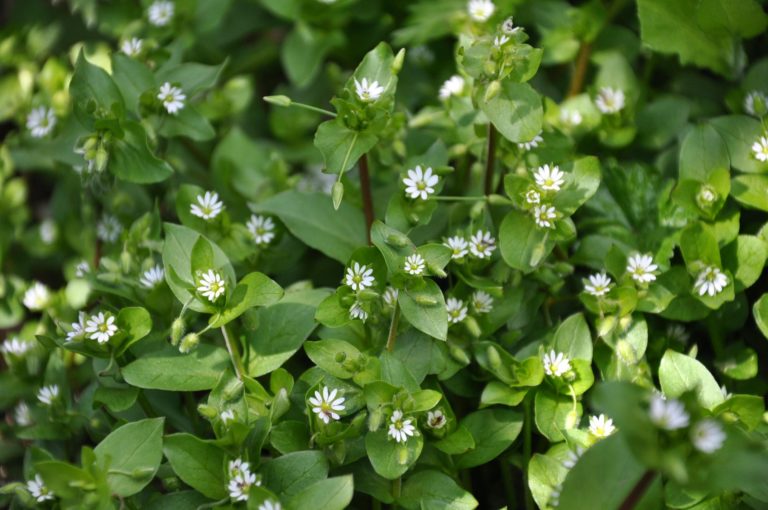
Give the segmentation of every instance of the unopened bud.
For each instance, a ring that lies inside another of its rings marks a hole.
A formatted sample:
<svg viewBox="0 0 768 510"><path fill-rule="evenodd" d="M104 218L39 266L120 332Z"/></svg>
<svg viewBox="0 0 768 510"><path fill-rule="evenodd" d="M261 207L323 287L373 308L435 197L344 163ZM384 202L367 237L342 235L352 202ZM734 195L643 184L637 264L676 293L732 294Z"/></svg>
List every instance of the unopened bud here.
<svg viewBox="0 0 768 510"><path fill-rule="evenodd" d="M482 332L480 327L475 317L467 316L463 322L465 327L473 337L478 338L481 336Z"/></svg>
<svg viewBox="0 0 768 510"><path fill-rule="evenodd" d="M345 352L337 352L334 357L335 362L338 363L343 363L346 359L347 357Z"/></svg>
<svg viewBox="0 0 768 510"><path fill-rule="evenodd" d="M447 277L447 273L441 268L437 266L432 263L427 262L427 267L430 273L438 277L439 278L443 278Z"/></svg>
<svg viewBox="0 0 768 510"><path fill-rule="evenodd" d="M398 74L402 68L406 52L405 48L401 48L395 57L391 66L391 70L394 74Z"/></svg>
<svg viewBox="0 0 768 510"><path fill-rule="evenodd" d="M132 258L129 252L125 251L122 251L120 257L121 268L124 273L130 273L132 265Z"/></svg>
<svg viewBox="0 0 768 510"><path fill-rule="evenodd" d="M497 96L498 96L501 91L501 84L498 80L494 80L496 81L491 82L486 90L484 97L484 102L488 102Z"/></svg>
<svg viewBox="0 0 768 510"><path fill-rule="evenodd" d="M434 306L438 304L437 300L428 295L420 294L415 296L416 303L422 306Z"/></svg>
<svg viewBox="0 0 768 510"><path fill-rule="evenodd" d="M637 356L634 348L628 341L624 340L619 340L616 345L616 353L619 359L624 363L628 365L634 365L637 361Z"/></svg>
<svg viewBox="0 0 768 510"><path fill-rule="evenodd" d="M215 407L205 404L199 404L197 408L198 413L207 419L212 420L218 416L218 413Z"/></svg>
<svg viewBox="0 0 768 510"><path fill-rule="evenodd" d="M190 333L183 338L180 343L179 348L180 353L188 353L195 349L200 343L200 336L196 333Z"/></svg>
<svg viewBox="0 0 768 510"><path fill-rule="evenodd" d="M489 364L493 369L498 370L502 365L502 361L500 356L495 347L496 346L488 346L486 350L486 355L488 359Z"/></svg>
<svg viewBox="0 0 768 510"><path fill-rule="evenodd" d="M332 191L332 196L333 206L335 210L338 210L342 201L344 193L344 184L340 181L336 181L333 186Z"/></svg>
<svg viewBox="0 0 768 510"><path fill-rule="evenodd" d="M470 364L471 360L465 351L460 347L456 345L449 345L449 352L452 357L458 362L465 366Z"/></svg>
<svg viewBox="0 0 768 510"><path fill-rule="evenodd" d="M398 247L404 247L408 245L408 239L405 235L398 233L393 233L386 236L386 243L391 246Z"/></svg>
<svg viewBox="0 0 768 510"><path fill-rule="evenodd" d="M291 98L287 96L283 95L274 95L272 96L267 96L263 97L264 101L278 106L287 107L291 106L292 102Z"/></svg>
<svg viewBox="0 0 768 510"><path fill-rule="evenodd" d="M226 385L222 393L222 395L226 401L230 401L235 399L241 396L243 392L244 387L243 382L236 378L231 380L231 382Z"/></svg>
<svg viewBox="0 0 768 510"><path fill-rule="evenodd" d="M185 323L182 317L177 317L173 322L171 328L171 341L172 345L177 346L185 330Z"/></svg>
<svg viewBox="0 0 768 510"><path fill-rule="evenodd" d="M106 168L109 155L108 151L101 146L96 152L94 160L95 160L95 167L97 171L101 172L105 170Z"/></svg>
<svg viewBox="0 0 768 510"><path fill-rule="evenodd" d="M399 464L402 465L407 465L409 453L408 448L404 447L406 446L401 446L398 450L398 455L397 459Z"/></svg>
<svg viewBox="0 0 768 510"><path fill-rule="evenodd" d="M495 194L490 194L487 198L489 204L494 205L500 205L502 206L511 205L513 202L509 199L501 195Z"/></svg>

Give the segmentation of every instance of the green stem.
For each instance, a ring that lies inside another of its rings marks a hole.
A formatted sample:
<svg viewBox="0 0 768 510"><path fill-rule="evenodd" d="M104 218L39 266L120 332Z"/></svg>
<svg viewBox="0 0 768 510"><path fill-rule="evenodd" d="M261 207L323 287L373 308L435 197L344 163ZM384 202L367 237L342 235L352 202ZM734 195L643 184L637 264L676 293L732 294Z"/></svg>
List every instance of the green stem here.
<svg viewBox="0 0 768 510"><path fill-rule="evenodd" d="M364 154L359 161L359 171L361 191L363 200L363 206L366 223L366 233L368 244L371 245L371 229L374 218L373 200L372 196L367 154Z"/></svg>
<svg viewBox="0 0 768 510"><path fill-rule="evenodd" d="M386 347L387 351L391 352L394 350L399 320L400 311L397 301L394 308L389 330L387 342Z"/></svg>
<svg viewBox="0 0 768 510"><path fill-rule="evenodd" d="M231 338L226 325L221 327L221 331L225 341L226 346L233 364L238 379L242 381L245 371L243 363L237 346L232 338Z"/></svg>
<svg viewBox="0 0 768 510"><path fill-rule="evenodd" d="M488 140L486 164L485 174L484 191L485 195L489 195L492 193L493 185L493 176L495 164L496 142L497 132L492 123L488 123Z"/></svg>
<svg viewBox="0 0 768 510"><path fill-rule="evenodd" d="M402 479L403 478L399 477L392 481L392 494L395 501L393 503L391 507L393 510L399 507L398 500L401 495Z"/></svg>
<svg viewBox="0 0 768 510"><path fill-rule="evenodd" d="M535 506L528 482L528 469L532 454L532 422L533 418L532 411L532 401L529 394L525 398L524 403L523 442L523 476L525 496L525 506L526 510L534 510Z"/></svg>
<svg viewBox="0 0 768 510"><path fill-rule="evenodd" d="M515 492L511 482L514 478L513 474L508 461L507 457L500 457L498 461L500 465L501 476L505 494L507 501L507 508L515 508Z"/></svg>
<svg viewBox="0 0 768 510"><path fill-rule="evenodd" d="M336 113L317 107L299 102L291 101L291 106L295 106L301 108L318 113L332 117L337 117Z"/></svg>

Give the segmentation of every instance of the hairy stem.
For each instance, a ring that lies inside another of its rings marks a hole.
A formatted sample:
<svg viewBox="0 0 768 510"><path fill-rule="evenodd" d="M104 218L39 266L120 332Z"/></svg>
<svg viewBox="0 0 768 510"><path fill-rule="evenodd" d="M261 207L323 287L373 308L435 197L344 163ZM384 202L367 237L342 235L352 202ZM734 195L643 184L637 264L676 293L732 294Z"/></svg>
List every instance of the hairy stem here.
<svg viewBox="0 0 768 510"><path fill-rule="evenodd" d="M363 201L363 206L366 223L366 234L369 246L371 243L371 229L374 218L373 200L372 198L369 171L367 154L364 154L359 161L359 172L361 189Z"/></svg>
<svg viewBox="0 0 768 510"><path fill-rule="evenodd" d="M567 97L572 97L581 93L583 89L587 69L592 49L592 45L591 42L582 42L578 55L577 54L576 66L572 75L567 95Z"/></svg>
<svg viewBox="0 0 768 510"><path fill-rule="evenodd" d="M390 325L386 347L386 348L390 353L394 350L399 320L400 311L399 307L396 302L395 305Z"/></svg>
<svg viewBox="0 0 768 510"><path fill-rule="evenodd" d="M656 478L657 474L654 470L647 470L638 481L624 500L618 510L633 510L641 500L647 490Z"/></svg>
<svg viewBox="0 0 768 510"><path fill-rule="evenodd" d="M528 394L524 401L523 442L523 479L525 495L525 506L526 510L534 510L535 506L529 486L528 481L528 469L532 453L532 422L533 418L532 409L532 400Z"/></svg>
<svg viewBox="0 0 768 510"><path fill-rule="evenodd" d="M488 138L487 153L484 188L484 194L488 195L492 193L493 185L493 178L495 162L497 132L492 123L488 123Z"/></svg>
<svg viewBox="0 0 768 510"><path fill-rule="evenodd" d="M226 346L233 364L238 379L242 381L245 371L238 347L235 343L233 338L231 338L226 325L220 328L225 341Z"/></svg>

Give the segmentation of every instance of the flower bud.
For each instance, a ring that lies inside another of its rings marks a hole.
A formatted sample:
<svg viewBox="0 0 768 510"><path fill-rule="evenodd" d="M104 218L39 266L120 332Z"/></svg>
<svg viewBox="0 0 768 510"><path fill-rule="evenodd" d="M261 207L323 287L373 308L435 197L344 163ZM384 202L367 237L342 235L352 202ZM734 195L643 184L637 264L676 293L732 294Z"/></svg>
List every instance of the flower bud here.
<svg viewBox="0 0 768 510"><path fill-rule="evenodd" d="M182 317L177 317L173 322L171 328L171 341L172 345L177 346L185 330L185 323Z"/></svg>
<svg viewBox="0 0 768 510"><path fill-rule="evenodd" d="M125 251L121 252L120 258L121 268L124 273L130 273L132 265L132 258L129 252Z"/></svg>
<svg viewBox="0 0 768 510"><path fill-rule="evenodd" d="M438 304L437 300L427 295L421 294L417 294L415 298L416 303L423 306L434 306Z"/></svg>
<svg viewBox="0 0 768 510"><path fill-rule="evenodd" d="M398 247L404 247L408 245L408 239L405 235L398 233L388 234L386 238L386 243L391 246Z"/></svg>
<svg viewBox="0 0 768 510"><path fill-rule="evenodd" d="M481 329L475 317L467 316L463 322L465 327L471 335L475 338L479 338L482 333Z"/></svg>
<svg viewBox="0 0 768 510"><path fill-rule="evenodd" d="M438 277L439 278L443 278L447 277L447 273L441 268L432 263L428 262L426 263L427 267L430 273Z"/></svg>
<svg viewBox="0 0 768 510"><path fill-rule="evenodd" d="M199 344L200 340L198 333L190 333L183 338L180 343L179 347L179 351L185 354L190 352L196 348Z"/></svg>
<svg viewBox="0 0 768 510"><path fill-rule="evenodd" d="M263 97L264 101L278 106L287 107L291 106L292 102L291 98L287 96L283 95L274 95L272 96L267 96Z"/></svg>
<svg viewBox="0 0 768 510"><path fill-rule="evenodd" d="M707 184L702 184L696 196L696 202L699 207L704 210L710 209L717 201L719 197L718 193L711 185Z"/></svg>
<svg viewBox="0 0 768 510"><path fill-rule="evenodd" d="M496 81L491 82L486 90L484 97L484 102L488 102L497 96L498 96L501 91L501 84L498 80L494 80Z"/></svg>
<svg viewBox="0 0 768 510"><path fill-rule="evenodd" d="M496 346L488 346L486 350L486 355L488 359L489 364L493 369L498 370L502 365L502 361L500 356L495 347Z"/></svg>
<svg viewBox="0 0 768 510"><path fill-rule="evenodd" d="M334 361L337 363L343 363L346 359L347 357L345 352L337 352L334 357Z"/></svg>
<svg viewBox="0 0 768 510"><path fill-rule="evenodd" d="M400 465L406 465L408 462L408 457L409 455L408 450L409 449L404 446L402 446L398 448L397 456L397 460Z"/></svg>
<svg viewBox="0 0 768 510"><path fill-rule="evenodd" d="M227 401L233 400L237 398L242 394L244 386L242 381L238 379L232 379L225 387L222 393L223 398Z"/></svg>
<svg viewBox="0 0 768 510"><path fill-rule="evenodd" d="M340 181L336 181L332 188L332 196L333 206L335 210L338 210L342 201L344 193L344 184Z"/></svg>
<svg viewBox="0 0 768 510"><path fill-rule="evenodd" d="M109 155L108 151L104 148L100 147L96 152L94 159L95 163L95 167L98 172L101 172L105 170L108 162Z"/></svg>
<svg viewBox="0 0 768 510"><path fill-rule="evenodd" d="M207 419L212 420L214 419L219 415L215 407L205 404L199 404L197 408L198 413Z"/></svg>
<svg viewBox="0 0 768 510"><path fill-rule="evenodd" d="M357 292L357 298L362 301L371 301L378 300L380 296L377 292L371 289L365 289Z"/></svg>
<svg viewBox="0 0 768 510"><path fill-rule="evenodd" d="M465 366L470 364L471 361L465 350L460 347L456 345L451 344L449 347L449 352L452 357L458 362Z"/></svg>
<svg viewBox="0 0 768 510"><path fill-rule="evenodd" d="M471 219L475 220L481 217L484 211L485 201L481 200L482 201L475 202L470 210L469 214Z"/></svg>
<svg viewBox="0 0 768 510"><path fill-rule="evenodd" d="M501 195L496 194L492 194L487 197L489 204L494 205L498 205L502 206L511 205L513 202L507 198Z"/></svg>
<svg viewBox="0 0 768 510"><path fill-rule="evenodd" d="M395 57L391 66L391 70L394 74L398 74L402 68L406 52L405 48L401 48Z"/></svg>
<svg viewBox="0 0 768 510"><path fill-rule="evenodd" d="M616 345L616 353L619 359L628 365L633 365L638 362L634 347L626 340L619 340Z"/></svg>

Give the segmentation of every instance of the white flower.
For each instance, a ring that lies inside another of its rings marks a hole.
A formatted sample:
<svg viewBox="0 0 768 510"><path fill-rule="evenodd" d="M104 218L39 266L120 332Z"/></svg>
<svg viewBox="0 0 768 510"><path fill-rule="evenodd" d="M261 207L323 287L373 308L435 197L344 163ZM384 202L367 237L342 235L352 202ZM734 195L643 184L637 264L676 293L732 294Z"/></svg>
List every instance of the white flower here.
<svg viewBox="0 0 768 510"><path fill-rule="evenodd" d="M438 409L437 410L428 412L426 425L430 428L435 429L440 429L444 427L447 423L447 419L442 410Z"/></svg>
<svg viewBox="0 0 768 510"><path fill-rule="evenodd" d="M514 26L513 17L510 16L502 23L501 28L503 33L508 35L512 35L518 32L523 28Z"/></svg>
<svg viewBox="0 0 768 510"><path fill-rule="evenodd" d="M474 21L481 22L487 21L493 14L495 10L495 6L491 0L470 0L467 5L467 11L469 15Z"/></svg>
<svg viewBox="0 0 768 510"><path fill-rule="evenodd" d="M391 287L387 287L382 297L385 304L390 307L394 307L396 304L398 299L399 293L398 289Z"/></svg>
<svg viewBox="0 0 768 510"><path fill-rule="evenodd" d="M557 165L550 166L546 164L537 169L534 174L534 179L537 185L544 191L559 191L564 183L565 181L565 174L561 171Z"/></svg>
<svg viewBox="0 0 768 510"><path fill-rule="evenodd" d="M669 339L674 340L686 344L690 338L690 335L681 324L669 324L666 330L666 335Z"/></svg>
<svg viewBox="0 0 768 510"><path fill-rule="evenodd" d="M443 244L452 250L451 259L458 259L462 258L468 254L468 248L469 244L466 239L460 236L452 236Z"/></svg>
<svg viewBox="0 0 768 510"><path fill-rule="evenodd" d="M756 117L762 117L766 112L768 105L768 97L763 93L759 91L751 91L746 96L744 100L744 110L749 114Z"/></svg>
<svg viewBox="0 0 768 510"><path fill-rule="evenodd" d="M46 244L50 245L55 241L57 232L56 225L51 219L47 219L40 223L39 230L39 234L42 241Z"/></svg>
<svg viewBox="0 0 768 510"><path fill-rule="evenodd" d="M134 57L140 54L142 50L143 42L141 39L134 37L129 39L124 40L121 46L121 51L126 55L130 57Z"/></svg>
<svg viewBox="0 0 768 510"><path fill-rule="evenodd" d="M253 238L256 245L267 245L274 239L275 235L274 230L275 226L273 221L270 217L266 217L261 215L252 215L246 225Z"/></svg>
<svg viewBox="0 0 768 510"><path fill-rule="evenodd" d="M611 419L606 417L603 413L598 416L590 416L589 423L589 432L594 436L598 438L604 438L610 436L616 429Z"/></svg>
<svg viewBox="0 0 768 510"><path fill-rule="evenodd" d="M493 308L493 298L487 293L483 291L475 291L472 295L470 299L471 304L476 313L481 314L489 313Z"/></svg>
<svg viewBox="0 0 768 510"><path fill-rule="evenodd" d="M45 486L43 480L39 474L35 474L34 479L27 482L27 489L32 496L38 502L43 502L54 499L54 493Z"/></svg>
<svg viewBox="0 0 768 510"><path fill-rule="evenodd" d="M405 192L408 197L412 199L418 199L427 200L430 194L435 193L435 187L439 181L439 177L432 174L432 167L427 167L424 171L419 164L413 169L407 170L407 177L402 180L406 187Z"/></svg>
<svg viewBox="0 0 768 510"><path fill-rule="evenodd" d="M567 469L572 469L576 464L580 458L583 454L585 450L581 445L577 445L575 450L571 450L568 452L568 456L562 463L563 467Z"/></svg>
<svg viewBox="0 0 768 510"><path fill-rule="evenodd" d="M20 340L16 337L9 340L5 340L0 348L3 353L13 355L17 357L23 357L34 345L30 342Z"/></svg>
<svg viewBox="0 0 768 510"><path fill-rule="evenodd" d="M696 200L698 205L704 209L712 206L718 199L718 195L716 191L712 186L704 184L700 188L696 196Z"/></svg>
<svg viewBox="0 0 768 510"><path fill-rule="evenodd" d="M510 40L508 36L506 35L495 36L493 43L495 47L500 48L504 45Z"/></svg>
<svg viewBox="0 0 768 510"><path fill-rule="evenodd" d="M724 385L722 385L720 389L724 399L725 400L731 399L730 398L734 395L728 391L726 386Z"/></svg>
<svg viewBox="0 0 768 510"><path fill-rule="evenodd" d="M247 501L248 499L250 487L254 485L260 485L260 482L257 482L256 475L248 471L244 471L244 472L230 479L228 486L229 496L235 501Z"/></svg>
<svg viewBox="0 0 768 510"><path fill-rule="evenodd" d="M17 426L24 427L28 426L32 424L32 418L30 412L29 406L24 402L20 402L14 409L14 420Z"/></svg>
<svg viewBox="0 0 768 510"><path fill-rule="evenodd" d="M532 213L536 225L541 228L554 228L554 221L557 217L557 212L555 207L544 204L537 205L533 208Z"/></svg>
<svg viewBox="0 0 768 510"><path fill-rule="evenodd" d="M224 280L219 273L210 269L205 273L204 273L198 281L197 291L200 292L202 296L207 298L209 301L214 302L225 292L226 284Z"/></svg>
<svg viewBox="0 0 768 510"><path fill-rule="evenodd" d="M86 321L85 330L89 338L95 340L101 344L107 343L112 336L118 331L118 329L115 323L115 317L108 313L99 312L97 315L93 316Z"/></svg>
<svg viewBox="0 0 768 510"><path fill-rule="evenodd" d="M37 397L40 402L45 405L52 405L54 401L58 399L60 391L58 385L52 385L44 386L37 392Z"/></svg>
<svg viewBox="0 0 768 510"><path fill-rule="evenodd" d="M600 111L605 114L612 114L621 111L625 105L625 93L621 90L615 89L608 87L602 87L600 90L595 100L595 104Z"/></svg>
<svg viewBox="0 0 768 510"><path fill-rule="evenodd" d="M75 276L79 278L85 277L90 271L90 266L87 261L83 260L76 265L75 270Z"/></svg>
<svg viewBox="0 0 768 510"><path fill-rule="evenodd" d="M368 313L364 309L359 301L355 301L349 310L349 315L350 319L356 320L360 320L364 322L368 319Z"/></svg>
<svg viewBox="0 0 768 510"><path fill-rule="evenodd" d="M706 453L713 453L721 448L726 438L726 436L720 424L716 421L712 419L706 419L696 423L692 428L690 432L691 436L691 440L695 448L700 451Z"/></svg>
<svg viewBox="0 0 768 510"><path fill-rule="evenodd" d="M228 474L229 478L234 478L241 475L250 473L250 467L249 463L244 461L240 458L237 458L228 462Z"/></svg>
<svg viewBox="0 0 768 510"><path fill-rule="evenodd" d="M588 278L588 282L584 286L584 290L588 293L596 297L601 297L609 292L612 281L605 272L590 275Z"/></svg>
<svg viewBox="0 0 768 510"><path fill-rule="evenodd" d="M347 268L345 278L345 284L355 291L363 290L374 285L375 279L373 275L373 270L366 265L362 265L355 261L352 266Z"/></svg>
<svg viewBox="0 0 768 510"><path fill-rule="evenodd" d="M164 107L169 114L175 115L176 113L184 108L184 101L186 100L186 96L180 88L173 86L168 82L165 82L161 87L157 96L158 99L162 102Z"/></svg>
<svg viewBox="0 0 768 510"><path fill-rule="evenodd" d="M490 258L492 253L496 249L495 240L491 235L490 232L479 230L470 238L470 252L476 257L481 259L486 258Z"/></svg>
<svg viewBox="0 0 768 510"><path fill-rule="evenodd" d="M653 259L651 255L637 253L630 256L627 267L627 271L635 281L642 283L647 283L655 281L656 277L654 273L659 267L653 263Z"/></svg>
<svg viewBox="0 0 768 510"><path fill-rule="evenodd" d="M47 286L39 282L34 282L26 291L23 297L23 304L31 311L40 311L46 308L50 303L51 299L50 292Z"/></svg>
<svg viewBox="0 0 768 510"><path fill-rule="evenodd" d="M215 192L207 191L202 195L197 195L196 198L197 204L193 203L190 208L191 214L206 220L212 219L219 215L224 208L223 202L219 201L219 195Z"/></svg>
<svg viewBox="0 0 768 510"><path fill-rule="evenodd" d="M450 324L455 324L460 322L464 320L467 315L468 309L462 300L452 297L447 299L446 304L446 310L448 314L448 320Z"/></svg>
<svg viewBox="0 0 768 510"><path fill-rule="evenodd" d="M662 395L654 394L651 398L649 410L649 415L652 422L657 426L663 429L670 430L680 429L688 426L690 418L683 405L680 401L673 399L665 399Z"/></svg>
<svg viewBox="0 0 768 510"><path fill-rule="evenodd" d="M425 260L419 253L415 253L410 255L406 258L404 266L404 270L409 274L415 276L419 276L424 272L425 266Z"/></svg>
<svg viewBox="0 0 768 510"><path fill-rule="evenodd" d="M526 142L522 142L517 144L518 148L525 151L529 151L539 146L540 143L543 143L543 137L539 135L534 136L534 138Z"/></svg>
<svg viewBox="0 0 768 510"><path fill-rule="evenodd" d="M546 374L555 377L560 377L572 369L569 358L562 352L557 352L553 349L549 353L545 353L543 357L543 365Z"/></svg>
<svg viewBox="0 0 768 510"><path fill-rule="evenodd" d="M531 205L535 205L541 203L541 195L539 191L533 189L529 189L524 195L526 203Z"/></svg>
<svg viewBox="0 0 768 510"><path fill-rule="evenodd" d="M41 138L49 134L53 129L57 120L56 116L53 110L42 106L31 110L27 117L26 125L34 138Z"/></svg>
<svg viewBox="0 0 768 510"><path fill-rule="evenodd" d="M140 278L141 285L148 289L152 289L161 283L164 279L164 271L163 266L157 265L144 272Z"/></svg>
<svg viewBox="0 0 768 510"><path fill-rule="evenodd" d="M66 339L67 343L68 342L72 341L79 337L85 333L85 322L87 315L83 312L78 312L78 322L71 323L71 331L67 332Z"/></svg>
<svg viewBox="0 0 768 510"><path fill-rule="evenodd" d="M104 214L100 222L97 224L96 231L98 239L104 242L111 243L117 241L123 229L122 225L115 216L108 214Z"/></svg>
<svg viewBox="0 0 768 510"><path fill-rule="evenodd" d="M160 27L169 24L173 17L174 13L174 6L173 2L164 0L157 0L148 8L148 18L151 24Z"/></svg>
<svg viewBox="0 0 768 510"><path fill-rule="evenodd" d="M412 419L403 419L403 413L400 409L394 411L391 417L391 421L388 432L389 436L399 443L403 443L407 441L408 437L414 436L415 428L412 423Z"/></svg>
<svg viewBox="0 0 768 510"><path fill-rule="evenodd" d="M752 150L756 159L762 162L768 162L768 137L762 135L752 146Z"/></svg>
<svg viewBox="0 0 768 510"><path fill-rule="evenodd" d="M581 114L578 110L562 109L560 113L560 120L564 125L569 127L573 127L577 126L581 124L583 119Z"/></svg>
<svg viewBox="0 0 768 510"><path fill-rule="evenodd" d="M707 294L711 297L721 292L728 285L729 281L728 277L718 268L714 266L708 266L700 272L694 284L694 290L701 296Z"/></svg>
<svg viewBox="0 0 768 510"><path fill-rule="evenodd" d="M325 424L329 424L331 420L339 420L341 416L337 413L345 410L344 402L345 398L341 397L337 398L337 389L329 390L328 386L323 386L322 391L315 391L314 396L308 399L313 411Z"/></svg>
<svg viewBox="0 0 768 510"><path fill-rule="evenodd" d="M384 91L384 87L380 86L377 81L368 82L367 78L363 78L361 82L355 78L354 80L355 90L357 95L362 102L374 102L380 98Z"/></svg>
<svg viewBox="0 0 768 510"><path fill-rule="evenodd" d="M282 510L282 507L280 503L276 501L269 500L265 500L258 508L258 510Z"/></svg>
<svg viewBox="0 0 768 510"><path fill-rule="evenodd" d="M220 418L223 424L226 426L229 421L233 421L235 419L235 415L233 410L229 409L224 411L220 413Z"/></svg>
<svg viewBox="0 0 768 510"><path fill-rule="evenodd" d="M460 75L454 75L444 82L440 88L439 93L439 97L441 100L445 100L452 96L457 96L461 95L464 89L465 81Z"/></svg>

